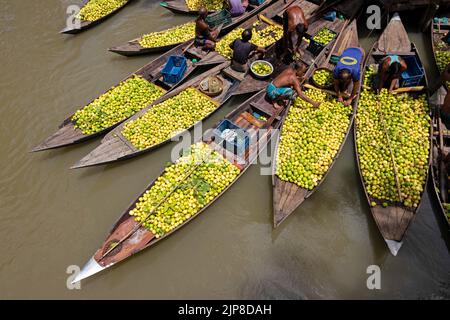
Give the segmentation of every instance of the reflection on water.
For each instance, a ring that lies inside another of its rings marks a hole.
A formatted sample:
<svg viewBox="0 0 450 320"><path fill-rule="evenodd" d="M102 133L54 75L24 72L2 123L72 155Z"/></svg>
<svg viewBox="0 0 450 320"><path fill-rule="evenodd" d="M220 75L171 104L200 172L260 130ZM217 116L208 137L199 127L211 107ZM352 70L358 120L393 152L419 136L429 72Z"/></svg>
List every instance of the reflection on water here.
<svg viewBox="0 0 450 320"><path fill-rule="evenodd" d="M0 196L0 270L1 298L303 298L449 298L449 271L448 234L427 195L398 257L390 255L369 213L356 170L352 137L347 141L341 157L323 186L277 230L272 230L271 178L260 174L256 165L217 202L200 217L165 241L104 273L83 283L81 291L66 290L66 266L84 263L99 245L114 221L128 205L159 172L170 156L171 145L135 159L108 166L75 171L67 169L99 144L99 139L73 147L36 154L27 152L49 135L66 116L155 57L151 56L129 59L107 52L106 48L122 43L143 33L185 22L193 18L176 16L158 6L158 1L136 1L113 18L93 29L74 37L57 34L64 24L66 7L76 1L62 0L35 1L21 0L0 0L0 56L2 63L0 123ZM427 34L411 33L422 54L430 77L435 75ZM382 291L369 291L366 287L366 268L374 263L382 269ZM205 122L205 130L243 101L245 97L234 99ZM362 41L367 51L375 36Z"/></svg>

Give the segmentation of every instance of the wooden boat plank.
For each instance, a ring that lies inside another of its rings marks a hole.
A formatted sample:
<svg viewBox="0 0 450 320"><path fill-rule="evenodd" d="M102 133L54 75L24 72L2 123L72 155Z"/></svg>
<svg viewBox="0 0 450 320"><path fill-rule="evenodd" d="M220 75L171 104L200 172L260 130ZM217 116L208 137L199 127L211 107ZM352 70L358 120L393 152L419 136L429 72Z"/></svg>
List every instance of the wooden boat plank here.
<svg viewBox="0 0 450 320"><path fill-rule="evenodd" d="M384 31L378 40L378 44L376 48L377 52L393 54L403 54L411 52L411 42L404 26L399 16L395 15Z"/></svg>

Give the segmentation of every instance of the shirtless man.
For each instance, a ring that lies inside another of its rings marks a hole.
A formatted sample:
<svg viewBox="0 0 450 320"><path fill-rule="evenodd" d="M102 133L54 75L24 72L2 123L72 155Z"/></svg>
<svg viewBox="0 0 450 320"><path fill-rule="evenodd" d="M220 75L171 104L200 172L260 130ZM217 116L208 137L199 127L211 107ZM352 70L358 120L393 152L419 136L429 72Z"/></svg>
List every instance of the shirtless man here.
<svg viewBox="0 0 450 320"><path fill-rule="evenodd" d="M273 102L276 109L280 108L278 102L282 102L285 100L292 100L294 97L294 93L297 93L297 96L316 107L320 106L320 103L312 100L306 96L303 92L301 88L301 83L300 79L303 79L304 74L306 71L306 66L302 64L295 64L294 68L289 67L282 72L267 86L266 90L268 98Z"/></svg>
<svg viewBox="0 0 450 320"><path fill-rule="evenodd" d="M300 53L299 51L301 43L308 29L309 25L308 21L305 17L303 10L299 6L295 5L290 7L284 12L283 17L283 29L284 31L283 42L286 54L288 53L293 56ZM297 41L294 47L293 40L294 36L297 36Z"/></svg>
<svg viewBox="0 0 450 320"><path fill-rule="evenodd" d="M195 47L199 47L206 51L215 49L215 43L217 42L218 30L216 29L211 29L205 20L208 15L208 10L204 7L199 8L199 16L196 20L195 33L195 38L194 43Z"/></svg>
<svg viewBox="0 0 450 320"><path fill-rule="evenodd" d="M390 93L391 92L399 87L399 80L400 76L403 71L407 70L407 65L404 59L396 55L389 55L381 61L379 65L378 71L378 75L377 92L380 92L383 87L388 87Z"/></svg>

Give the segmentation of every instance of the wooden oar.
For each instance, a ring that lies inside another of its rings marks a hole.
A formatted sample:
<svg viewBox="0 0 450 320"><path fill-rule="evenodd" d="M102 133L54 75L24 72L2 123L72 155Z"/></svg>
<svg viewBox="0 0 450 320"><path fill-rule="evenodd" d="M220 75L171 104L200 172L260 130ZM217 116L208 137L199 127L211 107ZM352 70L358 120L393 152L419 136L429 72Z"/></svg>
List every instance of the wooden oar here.
<svg viewBox="0 0 450 320"><path fill-rule="evenodd" d="M101 260L102 259L115 249L115 248L126 240L140 228L143 224L161 205L180 187L182 183L183 182L190 177L201 164L203 164L204 160L203 160L191 170L173 189L148 213L139 223L136 227L132 229L132 230L116 243L108 250L104 253L100 259Z"/></svg>
<svg viewBox="0 0 450 320"><path fill-rule="evenodd" d="M424 90L426 88L423 86L415 86L413 87L405 87L396 89L391 92L393 94L398 94L412 92L419 92ZM370 87L365 85L361 86L365 89L369 90L373 88Z"/></svg>
<svg viewBox="0 0 450 320"><path fill-rule="evenodd" d="M391 145L389 134L387 130L386 125L382 111L380 102L377 102L378 110L384 133L385 133L387 139L388 145L390 151L392 164L393 164L395 178L397 189L398 195L400 202L404 202L402 197L400 184L398 176L397 166L396 165L395 158Z"/></svg>

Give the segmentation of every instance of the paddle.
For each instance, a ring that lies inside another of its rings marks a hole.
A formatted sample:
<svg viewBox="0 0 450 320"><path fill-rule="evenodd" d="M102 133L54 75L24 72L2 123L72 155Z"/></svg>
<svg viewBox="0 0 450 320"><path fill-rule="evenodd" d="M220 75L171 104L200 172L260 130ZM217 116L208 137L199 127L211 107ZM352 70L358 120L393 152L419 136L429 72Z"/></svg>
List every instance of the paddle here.
<svg viewBox="0 0 450 320"><path fill-rule="evenodd" d="M204 163L203 159L199 164L194 167L180 182L157 204L139 223L136 227L132 229L132 230L116 243L108 250L104 253L100 259L101 260L102 259L115 249L115 248L126 240L140 228L143 224L167 199L181 186L182 182L183 182L192 175L199 166Z"/></svg>
<svg viewBox="0 0 450 320"><path fill-rule="evenodd" d="M413 87L405 87L396 89L391 92L393 94L398 94L412 92L419 92L424 90L426 88L423 86L415 86ZM372 89L371 87L364 85L363 84L363 88L368 90Z"/></svg>

